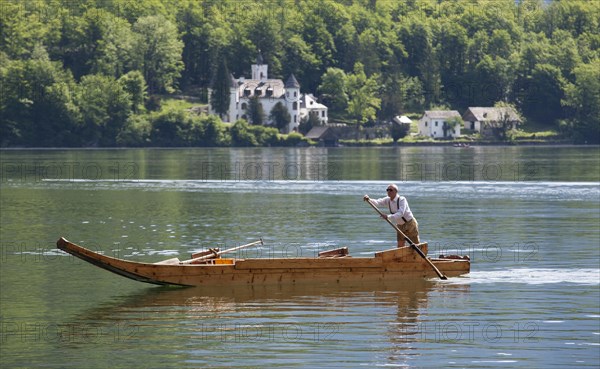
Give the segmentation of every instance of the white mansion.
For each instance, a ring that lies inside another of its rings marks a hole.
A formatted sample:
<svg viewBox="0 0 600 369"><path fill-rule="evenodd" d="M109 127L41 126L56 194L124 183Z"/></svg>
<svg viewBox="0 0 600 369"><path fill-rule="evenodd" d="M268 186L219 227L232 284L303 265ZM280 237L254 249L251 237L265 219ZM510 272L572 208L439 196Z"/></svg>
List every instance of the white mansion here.
<svg viewBox="0 0 600 369"><path fill-rule="evenodd" d="M273 107L280 101L286 107L292 118L286 132L296 131L301 119L315 113L323 124L328 124L328 108L324 105L318 103L312 94L300 94L300 85L292 73L284 83L281 79L268 79L268 65L264 63L262 56L259 52L256 64L251 66L252 76L251 80L243 77L236 79L231 75L230 100L229 110L222 119L227 122L234 122L240 119L247 119L247 111L249 99L254 96L258 97L267 119ZM209 114L216 114L210 103L210 90L209 93Z"/></svg>

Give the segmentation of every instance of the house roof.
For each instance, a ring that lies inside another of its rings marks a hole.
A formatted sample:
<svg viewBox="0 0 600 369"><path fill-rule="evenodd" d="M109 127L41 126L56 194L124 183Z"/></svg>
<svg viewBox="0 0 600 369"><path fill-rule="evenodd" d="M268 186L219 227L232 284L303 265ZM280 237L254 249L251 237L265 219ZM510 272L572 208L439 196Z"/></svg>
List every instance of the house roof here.
<svg viewBox="0 0 600 369"><path fill-rule="evenodd" d="M322 139L325 134L329 128L330 127L324 126L314 126L305 136L305 137L310 139L317 140Z"/></svg>
<svg viewBox="0 0 600 369"><path fill-rule="evenodd" d="M304 94L302 99L301 102L301 108L306 108L310 110L313 109L328 109L325 105L318 103L315 97L311 94Z"/></svg>
<svg viewBox="0 0 600 369"><path fill-rule="evenodd" d="M408 124L412 123L412 120L406 116L395 116L393 119L394 122L401 124Z"/></svg>
<svg viewBox="0 0 600 369"><path fill-rule="evenodd" d="M508 117L509 120L512 121L520 122L521 120L519 116L513 108L509 107L469 107L463 116L463 119L467 121L500 121Z"/></svg>
<svg viewBox="0 0 600 369"><path fill-rule="evenodd" d="M304 137L314 140L335 140L339 139L340 134L339 129L335 129L334 127L324 126L314 126Z"/></svg>
<svg viewBox="0 0 600 369"><path fill-rule="evenodd" d="M461 116L459 112L455 110L436 110L432 111L425 111L423 118L444 119L448 119L456 117L461 118Z"/></svg>

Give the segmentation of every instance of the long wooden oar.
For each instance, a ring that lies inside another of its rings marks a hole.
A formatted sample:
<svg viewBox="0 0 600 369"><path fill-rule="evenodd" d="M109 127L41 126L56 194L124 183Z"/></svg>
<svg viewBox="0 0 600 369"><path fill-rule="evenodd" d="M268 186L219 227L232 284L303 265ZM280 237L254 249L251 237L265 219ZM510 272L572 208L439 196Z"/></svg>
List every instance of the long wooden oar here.
<svg viewBox="0 0 600 369"><path fill-rule="evenodd" d="M420 256L429 264L439 277L441 280L446 280L447 278L431 261L423 252L419 247L415 245L413 241L409 238L398 228L396 224L394 224L372 203L370 199L366 200L379 214L381 216L395 229L397 233L399 233Z"/></svg>
<svg viewBox="0 0 600 369"><path fill-rule="evenodd" d="M258 244L264 245L263 239L261 237L260 240L247 244L228 249L210 254L191 259L183 261L182 261L178 264L190 264L197 261L205 260L215 258L223 254L235 251L240 249Z"/></svg>

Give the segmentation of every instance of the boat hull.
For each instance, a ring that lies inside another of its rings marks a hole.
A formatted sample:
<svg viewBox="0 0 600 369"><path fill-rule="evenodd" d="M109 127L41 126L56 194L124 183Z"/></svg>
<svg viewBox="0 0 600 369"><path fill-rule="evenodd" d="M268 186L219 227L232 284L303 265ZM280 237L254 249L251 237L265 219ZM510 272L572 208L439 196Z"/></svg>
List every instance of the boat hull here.
<svg viewBox="0 0 600 369"><path fill-rule="evenodd" d="M399 248L377 252L374 257L314 258L275 258L253 259L231 259L230 264L195 264L143 263L114 258L92 251L61 238L57 242L58 248L79 258L99 267L128 278L143 282L162 285L196 286L272 284L321 283L339 283L343 281L385 281L420 278L435 278L436 274L429 264L410 247ZM470 261L466 259L430 259L440 271L450 277L468 273L470 269ZM422 245L426 251L426 243Z"/></svg>

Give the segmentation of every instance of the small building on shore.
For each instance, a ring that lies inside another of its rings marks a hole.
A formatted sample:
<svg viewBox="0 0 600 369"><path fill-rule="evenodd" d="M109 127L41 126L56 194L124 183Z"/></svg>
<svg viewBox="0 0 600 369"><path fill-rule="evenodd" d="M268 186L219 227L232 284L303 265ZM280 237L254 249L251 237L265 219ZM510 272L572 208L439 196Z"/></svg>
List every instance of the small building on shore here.
<svg viewBox="0 0 600 369"><path fill-rule="evenodd" d="M492 136L495 129L514 130L522 123L522 121L517 112L511 107L469 107L462 116L464 122L465 128L479 133L483 136Z"/></svg>
<svg viewBox="0 0 600 369"><path fill-rule="evenodd" d="M334 147L339 145L339 140L342 135L339 129L336 129L337 127L322 125L324 126L317 126L312 128L305 136L307 138L320 143L320 145L325 146Z"/></svg>
<svg viewBox="0 0 600 369"><path fill-rule="evenodd" d="M396 116L393 118L392 119L392 123L394 123L402 125L409 125L409 127L412 123L412 120L406 116L402 115L404 116Z"/></svg>
<svg viewBox="0 0 600 369"><path fill-rule="evenodd" d="M460 113L455 110L436 110L434 111L426 111L418 124L418 135L439 139L458 138L461 134L462 119Z"/></svg>

